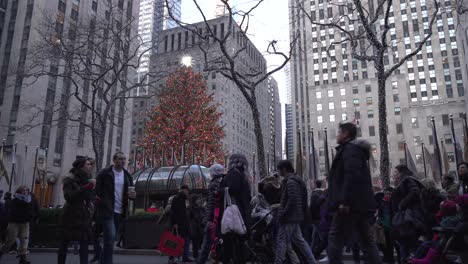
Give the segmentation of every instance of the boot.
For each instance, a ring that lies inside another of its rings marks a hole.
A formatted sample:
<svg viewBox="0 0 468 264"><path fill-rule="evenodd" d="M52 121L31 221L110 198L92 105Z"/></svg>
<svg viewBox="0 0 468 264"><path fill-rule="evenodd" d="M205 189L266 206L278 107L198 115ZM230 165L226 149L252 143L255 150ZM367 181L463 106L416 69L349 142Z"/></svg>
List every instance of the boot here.
<svg viewBox="0 0 468 264"><path fill-rule="evenodd" d="M26 255L20 255L19 258L19 264L31 264L31 262L27 260Z"/></svg>
<svg viewBox="0 0 468 264"><path fill-rule="evenodd" d="M413 264L435 264L438 259L439 259L440 255L440 254L437 250L430 248L425 258L421 259L414 259L410 260L410 263Z"/></svg>

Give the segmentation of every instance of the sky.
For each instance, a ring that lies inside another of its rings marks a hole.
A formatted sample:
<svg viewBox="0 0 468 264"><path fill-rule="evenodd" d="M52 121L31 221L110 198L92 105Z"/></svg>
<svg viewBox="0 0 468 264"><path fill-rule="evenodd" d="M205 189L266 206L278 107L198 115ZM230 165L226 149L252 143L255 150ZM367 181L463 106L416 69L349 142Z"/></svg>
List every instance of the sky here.
<svg viewBox="0 0 468 264"><path fill-rule="evenodd" d="M288 6L288 1L284 0L264 0L252 14L250 18L250 23L248 33L249 37L259 51L263 53L267 61L269 67L271 68L282 63L282 59L278 57L265 54L270 41L277 40L281 50L285 52L289 52L289 29ZM182 21L189 23L194 23L202 20L199 13L192 0L182 0ZM273 76L278 83L281 103L285 103L286 95L286 80L284 72L280 71ZM239 10L248 10L258 2L258 0L232 0L231 6ZM205 14L214 14L213 7L215 0L197 0Z"/></svg>

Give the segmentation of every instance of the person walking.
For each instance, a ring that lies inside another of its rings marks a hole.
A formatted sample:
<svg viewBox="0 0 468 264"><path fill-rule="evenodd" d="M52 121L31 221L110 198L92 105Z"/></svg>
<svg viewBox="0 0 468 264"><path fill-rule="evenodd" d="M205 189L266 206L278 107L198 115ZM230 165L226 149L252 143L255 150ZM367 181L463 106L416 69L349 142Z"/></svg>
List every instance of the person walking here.
<svg viewBox="0 0 468 264"><path fill-rule="evenodd" d="M329 205L329 209L334 213L329 235L328 248L329 264L338 264L342 263L343 248L346 241L350 241L356 237L363 253L368 264L372 264L381 263L380 255L371 235L371 223L372 217L376 209L376 205L368 161L371 155L371 146L367 141L363 140L357 139L357 128L355 124L351 123L343 123L339 125L337 137L338 146L329 175L329 187L328 191Z"/></svg>
<svg viewBox="0 0 468 264"><path fill-rule="evenodd" d="M458 195L462 196L460 195L468 194L468 162L461 162L458 166L459 186L459 188Z"/></svg>
<svg viewBox="0 0 468 264"><path fill-rule="evenodd" d="M127 160L126 155L122 152L118 152L113 155L113 165L104 169L98 174L96 184L97 221L102 225L103 237L103 248L100 260L100 264L113 264L113 251L115 242L122 225L128 213L128 200L137 198L134 189L128 190L133 186L133 181L129 172L124 168Z"/></svg>
<svg viewBox="0 0 468 264"><path fill-rule="evenodd" d="M224 178L222 186L224 188L228 188L231 199L238 207L247 230L249 230L251 223L251 212L252 212L250 204L251 198L251 188L249 183L248 162L245 156L241 154L232 154L229 159L229 169L227 174ZM240 235L231 233L223 235L223 263L230 263L231 259L234 264L241 264L246 263L244 256L245 251L244 248L244 243L248 235L248 231L246 235Z"/></svg>
<svg viewBox="0 0 468 264"><path fill-rule="evenodd" d="M307 189L305 184L299 176L295 174L291 161L283 160L278 163L277 168L278 171L281 176L285 177L282 183L280 208L278 212L279 226L276 242L276 247L275 264L281 264L285 261L285 257L289 246L292 244L297 247L307 264L316 263L316 261L312 253L311 249L302 235L301 226L306 219L307 212L308 208L307 203Z"/></svg>
<svg viewBox="0 0 468 264"><path fill-rule="evenodd" d="M189 208L190 204L190 193L188 185L182 185L179 190L179 192L176 196L172 201L170 215L170 219L171 225L176 234L181 237L185 239L185 240L182 258L183 262L193 262L193 260L189 258L190 248L191 228L191 224ZM170 257L168 262L173 262L175 258Z"/></svg>
<svg viewBox="0 0 468 264"><path fill-rule="evenodd" d="M445 174L442 179L442 183L443 191L444 189L447 193L449 199L454 200L458 194L459 185L455 182L455 180L454 176L449 174Z"/></svg>
<svg viewBox="0 0 468 264"><path fill-rule="evenodd" d="M412 250L416 250L418 238L423 234L424 230L423 213L421 207L420 193L424 188L421 182L414 177L413 176L413 172L405 165L399 165L395 167L393 176L396 187L393 192L391 201L392 213L394 217L398 214L402 215L404 213L408 211L414 219L406 219L406 223L396 223L394 220L392 224L393 233L398 244L400 256L400 260L403 264L409 256Z"/></svg>
<svg viewBox="0 0 468 264"><path fill-rule="evenodd" d="M92 165L91 161L86 158L79 158L73 162L70 172L71 175L63 180L63 190L65 201L66 201L61 214L59 225L59 236L61 240L58 251L58 264L65 264L69 245L71 242L75 241L79 243L80 264L88 264L88 244L91 237L90 233L94 206L92 202L93 196L93 190L96 184L95 180L91 179Z"/></svg>
<svg viewBox="0 0 468 264"><path fill-rule="evenodd" d="M214 212L216 205L216 196L219 190L220 186L225 174L225 170L223 166L219 164L215 164L210 167L211 180L208 187L208 191L207 202L203 222L205 226L202 246L200 254L197 260L197 264L203 264L207 261L211 247L214 241L212 239L217 232L216 228L213 224L215 215Z"/></svg>
<svg viewBox="0 0 468 264"><path fill-rule="evenodd" d="M20 264L30 264L26 257L28 247L29 235L29 225L34 216L32 204L32 200L29 189L29 188L23 185L17 189L13 199L12 199L8 209L8 223L6 239L0 250L0 259L3 254L8 252L8 251L16 242L18 238L19 240L18 256Z"/></svg>

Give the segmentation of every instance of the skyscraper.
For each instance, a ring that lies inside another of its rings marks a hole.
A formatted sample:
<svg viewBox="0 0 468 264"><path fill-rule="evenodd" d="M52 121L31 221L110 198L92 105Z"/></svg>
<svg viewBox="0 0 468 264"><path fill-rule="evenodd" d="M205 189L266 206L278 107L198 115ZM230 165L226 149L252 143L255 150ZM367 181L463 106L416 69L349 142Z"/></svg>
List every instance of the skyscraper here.
<svg viewBox="0 0 468 264"><path fill-rule="evenodd" d="M294 150L298 151L298 132L300 132L303 153L309 149L310 143L307 133L311 127L315 132L315 144L320 153L321 176L325 174L325 153L332 155L333 151L324 149L324 129L328 128L329 142L333 142L339 121L353 121L359 125L361 136L371 142L373 155L379 162L380 150L378 122L379 114L377 79L373 63L354 59L351 53L351 45L345 41L346 35L336 28L321 26L310 23L301 12L307 9L311 18L318 22L329 21L338 21L339 25L348 30L359 32L363 30L357 19L348 21L344 12L352 11L349 15L356 16L346 2L338 1L338 3L319 0L306 1L290 0L290 32L299 34L297 43L291 65ZM387 94L388 134L391 166L404 162L404 143L406 142L417 164L419 173L423 173L422 142L432 151L434 141L439 139L432 137L430 118L435 117L438 134L447 146L452 171L455 169L455 152L450 131L450 114L453 114L456 134L462 135L462 121L459 114L465 111L467 74L465 60L466 55L462 48L462 41L456 32L457 19L455 15L449 12L441 12L437 17L432 36L420 52L401 66L387 81ZM392 65L411 52L429 31L428 25L432 14L432 3L428 1L400 0L393 3L390 15L389 43L388 54L384 59L385 66ZM364 1L366 8L376 8L377 1ZM443 10L450 10L451 1L446 1L443 5ZM382 25L384 21L377 20L377 25ZM301 11L299 4L304 5Z"/></svg>
<svg viewBox="0 0 468 264"><path fill-rule="evenodd" d="M12 0L6 2L6 6L0 6L0 14L6 14L0 44L0 61L1 65L0 82L0 138L5 140L7 146L5 154L7 159L5 163L7 167L16 162L16 174L13 180L12 189L21 184L32 185L33 175L40 175L33 171L35 164L35 152L37 146L43 175L35 177L48 192L43 201L45 205L62 204L63 198L61 194L61 178L67 175L72 163L78 156L95 158L92 141L96 140L85 121L91 115L88 108L82 108L72 95L72 91L82 93L81 88L90 87L89 82L82 84L79 77L74 80L79 86L73 86L70 80L73 76L64 69L69 68L72 62L47 60L40 65L46 73L35 78L24 75L35 55L33 52L44 37L37 31L51 25L57 44L78 41L86 42L76 37L76 32L83 27L94 28L99 21L110 20L114 21L113 27L122 27L126 22L129 26L125 28L127 36L136 33L137 25L133 19L138 16L137 0L116 0L108 1L86 0L50 0L46 1L32 0ZM118 149L128 153L129 125L123 115L127 105L122 99L112 110L105 133L102 167L109 164L113 153ZM117 93L125 84L125 74L134 74L130 68L128 72L122 73L122 82L113 86ZM118 58L121 54L109 47L109 60ZM90 97L89 93L80 97L86 100ZM96 52L89 45L88 52ZM128 50L122 52L123 56L128 56ZM1 181L2 189L6 189L4 185L6 181ZM84 21L79 27L75 27L79 21ZM53 106L61 106L58 112ZM103 105L96 102L97 109ZM45 13L52 14L46 18ZM73 121L74 116L80 116ZM4 5L5 1L0 0Z"/></svg>

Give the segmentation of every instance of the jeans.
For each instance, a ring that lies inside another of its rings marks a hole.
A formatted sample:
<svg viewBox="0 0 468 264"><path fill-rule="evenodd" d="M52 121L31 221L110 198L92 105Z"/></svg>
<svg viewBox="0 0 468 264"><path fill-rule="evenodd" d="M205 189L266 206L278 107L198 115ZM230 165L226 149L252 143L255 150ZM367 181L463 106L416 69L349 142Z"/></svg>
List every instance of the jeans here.
<svg viewBox="0 0 468 264"><path fill-rule="evenodd" d="M103 219L102 223L103 237L103 250L100 259L100 264L113 264L113 253L114 245L116 241L117 234L120 230L123 218L123 215L121 214L114 213L113 217L107 219Z"/></svg>
<svg viewBox="0 0 468 264"><path fill-rule="evenodd" d="M99 260L101 255L102 249L100 242L100 236L102 232L102 224L96 222L93 228L93 241L94 255L95 259L97 259Z"/></svg>
<svg viewBox="0 0 468 264"><path fill-rule="evenodd" d="M280 224L277 236L276 247L276 254L274 264L280 264L284 263L286 254L292 243L296 246L304 258L306 264L312 264L316 263L316 261L309 246L303 237L301 229L299 224Z"/></svg>
<svg viewBox="0 0 468 264"><path fill-rule="evenodd" d="M328 248L329 264L338 264L342 263L342 259L343 249L345 241L351 241L354 236L355 235L358 240L357 242L361 248L368 264L378 264L382 263L380 257L377 246L376 245L372 238L371 233L370 217L366 214L359 214L355 213L345 214L336 213L333 218L331 228L329 234Z"/></svg>
<svg viewBox="0 0 468 264"><path fill-rule="evenodd" d="M199 264L203 264L207 261L213 242L211 238L211 233L209 229L208 224L205 228L204 234L203 241L200 254L197 260L197 263Z"/></svg>
<svg viewBox="0 0 468 264"><path fill-rule="evenodd" d="M58 254L58 264L66 264L66 259L68 248L70 243L71 242L66 240L62 240L59 247ZM80 249L79 247L80 264L88 264L88 241L86 240L81 240L83 241L79 241Z"/></svg>
<svg viewBox="0 0 468 264"><path fill-rule="evenodd" d="M6 238L5 242L1 248L1 253L6 253L11 247L11 246L15 244L17 240L19 237L18 255L26 255L29 241L29 223L17 223L9 222L8 225L6 233Z"/></svg>

